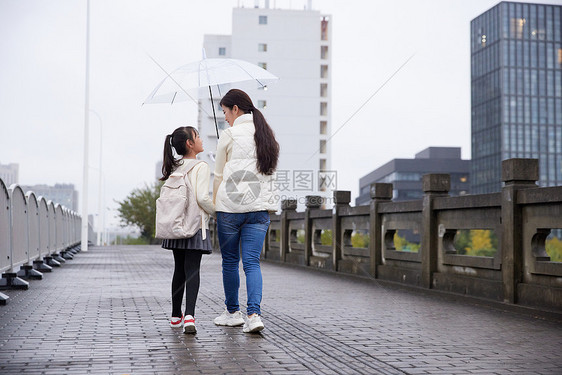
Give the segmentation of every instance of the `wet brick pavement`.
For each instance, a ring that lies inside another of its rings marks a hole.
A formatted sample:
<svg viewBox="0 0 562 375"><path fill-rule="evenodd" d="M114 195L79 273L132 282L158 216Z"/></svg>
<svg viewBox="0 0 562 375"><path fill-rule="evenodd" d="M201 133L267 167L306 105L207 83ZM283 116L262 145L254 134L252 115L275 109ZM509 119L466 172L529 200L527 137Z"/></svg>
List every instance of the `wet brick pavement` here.
<svg viewBox="0 0 562 375"><path fill-rule="evenodd" d="M509 374L562 374L562 325L559 321L546 319L434 293L425 293L368 280L269 263L262 263L264 278L263 318L266 328L261 334L243 334L241 327L216 327L211 320L224 310L219 254L203 257L201 288L196 313L197 335L186 335L169 327L170 285L173 259L171 253L156 246L122 246L91 249L44 276L44 280L32 280L28 291L3 291L11 297L6 306L0 306L0 374ZM245 302L245 290L242 286L241 303Z"/></svg>

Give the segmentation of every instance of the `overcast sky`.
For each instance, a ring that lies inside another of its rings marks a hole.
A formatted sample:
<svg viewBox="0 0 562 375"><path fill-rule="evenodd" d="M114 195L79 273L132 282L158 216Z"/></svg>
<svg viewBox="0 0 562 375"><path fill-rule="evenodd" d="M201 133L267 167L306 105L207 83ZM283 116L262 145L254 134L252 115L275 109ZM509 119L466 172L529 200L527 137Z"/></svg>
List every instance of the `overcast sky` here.
<svg viewBox="0 0 562 375"><path fill-rule="evenodd" d="M352 200L358 195L358 179L393 158L411 158L419 151L430 146L461 146L463 159L470 159L470 20L495 5L498 0L413 0L391 1L354 0L314 0L313 8L332 16L332 131L338 129L409 56L414 57L332 140L332 166L338 173L338 189L352 190ZM168 71L186 63L200 59L204 34L231 34L232 8L240 4L251 7L254 0L167 0L91 0L90 107L101 119L103 134L102 166L105 188L105 206L112 209L134 189L155 180L155 162L161 158L163 137L179 125L196 125L197 109L194 103L140 105L164 75L148 56L152 56ZM86 0L0 0L0 163L19 163L21 185L71 183L82 193L85 69ZM100 133L100 121L93 113L90 117L90 213L97 213ZM302 9L306 1L292 0L271 0L271 7ZM540 3L558 3L545 0Z"/></svg>

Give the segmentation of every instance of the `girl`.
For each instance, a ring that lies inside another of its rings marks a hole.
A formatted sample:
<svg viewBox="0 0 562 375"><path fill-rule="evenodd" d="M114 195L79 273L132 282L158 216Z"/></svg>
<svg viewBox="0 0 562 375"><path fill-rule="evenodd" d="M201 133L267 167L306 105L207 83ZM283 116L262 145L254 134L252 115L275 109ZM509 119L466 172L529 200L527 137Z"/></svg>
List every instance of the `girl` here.
<svg viewBox="0 0 562 375"><path fill-rule="evenodd" d="M165 181L174 172L185 173L192 167L185 178L190 180L198 204L201 209L202 221L201 229L191 238L181 239L167 239L163 241L162 248L173 250L174 262L174 271L172 281L172 313L170 321L171 327L183 327L183 333L197 333L194 320L195 306L199 289L200 279L200 265L202 254L210 254L212 249L208 227L209 215L214 215L214 205L209 196L210 168L205 162L195 162L196 155L204 151L202 141L196 129L192 127L178 127L171 135L167 135L165 140L162 172L163 176L160 180ZM181 307L184 290L186 303L184 315L182 315ZM176 159L173 154L172 147L181 158Z"/></svg>
<svg viewBox="0 0 562 375"><path fill-rule="evenodd" d="M279 154L279 145L272 130L259 110L255 108L249 96L241 90L233 89L224 96L220 103L228 123L232 127L225 130L219 140L217 148L213 196L216 204L218 237L221 249L223 282L226 310L213 321L217 325L238 326L244 324L243 332L260 332L264 327L260 314L260 305L262 297L262 276L259 262L264 240L270 221L268 211L276 211L277 207L272 190L273 184L273 174L277 165ZM238 268L241 254L246 279L247 293L247 320L244 319L239 309L238 293L240 284Z"/></svg>

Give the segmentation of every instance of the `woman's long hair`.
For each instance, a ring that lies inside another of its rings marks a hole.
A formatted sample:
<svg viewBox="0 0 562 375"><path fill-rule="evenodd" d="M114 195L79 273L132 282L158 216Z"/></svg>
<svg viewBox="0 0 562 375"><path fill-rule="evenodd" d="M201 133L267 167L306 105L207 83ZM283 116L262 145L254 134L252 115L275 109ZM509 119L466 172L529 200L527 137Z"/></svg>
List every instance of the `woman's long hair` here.
<svg viewBox="0 0 562 375"><path fill-rule="evenodd" d="M162 170L163 177L159 179L163 181L167 180L173 170L179 166L181 159L174 158L172 147L173 147L178 155L184 156L188 154L189 150L186 144L187 139L188 140L194 141L197 130L190 126L176 128L172 134L166 136L164 146Z"/></svg>
<svg viewBox="0 0 562 375"><path fill-rule="evenodd" d="M231 109L236 105L244 114L253 113L253 121L255 128L254 140L256 145L257 165L257 170L264 175L272 175L276 169L278 161L280 148L279 143L277 142L273 131L266 121L263 115L253 104L249 96L244 91L237 89L230 89L220 101L220 105Z"/></svg>

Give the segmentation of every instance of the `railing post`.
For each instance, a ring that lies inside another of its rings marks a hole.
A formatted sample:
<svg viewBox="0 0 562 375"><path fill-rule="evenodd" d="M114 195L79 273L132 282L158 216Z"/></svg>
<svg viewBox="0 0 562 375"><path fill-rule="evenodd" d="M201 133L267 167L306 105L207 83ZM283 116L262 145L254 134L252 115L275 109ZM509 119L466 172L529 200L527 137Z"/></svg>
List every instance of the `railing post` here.
<svg viewBox="0 0 562 375"><path fill-rule="evenodd" d="M342 238L341 219L340 215L342 210L348 207L351 200L351 191L335 190L333 192L334 202L333 213L332 236L332 254L333 270L338 272L338 263L341 258L342 260Z"/></svg>
<svg viewBox="0 0 562 375"><path fill-rule="evenodd" d="M437 218L433 210L433 202L436 197L447 196L450 189L450 175L446 174L428 174L423 176L422 183L424 193L422 211L422 228L421 253L422 264L421 277L422 286L429 289L432 285L432 279L433 273L437 271L438 251L438 229Z"/></svg>
<svg viewBox="0 0 562 375"><path fill-rule="evenodd" d="M393 189L393 185L388 183L373 183L370 187L370 195L371 199L370 206L370 217L369 238L370 260L370 273L372 277L377 278L377 268L382 262L382 217L378 212L380 203L389 201L392 199Z"/></svg>
<svg viewBox="0 0 562 375"><path fill-rule="evenodd" d="M310 256L312 255L313 227L313 222L310 216L311 210L320 208L322 203L322 196L306 196L306 204L304 225L305 235L304 251L305 265L309 265Z"/></svg>
<svg viewBox="0 0 562 375"><path fill-rule="evenodd" d="M290 238L289 223L287 216L288 212L292 212L296 211L297 205L296 199L286 199L288 200L283 200L281 206L282 210L281 215L281 223L280 246L280 261L285 262L285 257L289 249L289 242Z"/></svg>
<svg viewBox="0 0 562 375"><path fill-rule="evenodd" d="M502 181L506 183L501 192L501 217L502 229L501 240L502 262L502 270L504 302L513 303L517 303L517 284L522 281L523 265L522 223L522 213L521 209L517 204L517 191L523 189L536 187L536 182L539 177L538 159L510 159L502 161Z"/></svg>

